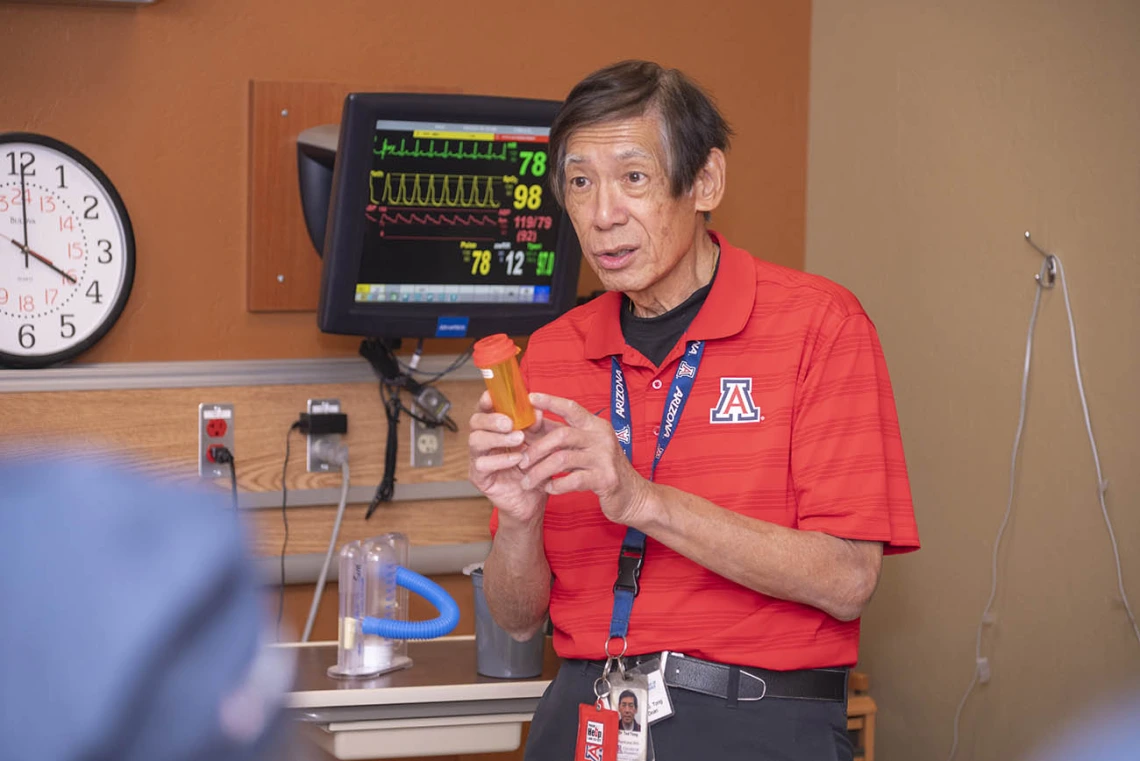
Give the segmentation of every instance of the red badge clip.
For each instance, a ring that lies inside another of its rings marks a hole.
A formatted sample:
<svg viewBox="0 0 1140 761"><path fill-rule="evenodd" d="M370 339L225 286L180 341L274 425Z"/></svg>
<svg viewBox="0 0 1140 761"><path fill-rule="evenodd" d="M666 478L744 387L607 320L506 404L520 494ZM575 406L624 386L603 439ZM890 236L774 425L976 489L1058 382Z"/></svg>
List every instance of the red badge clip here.
<svg viewBox="0 0 1140 761"><path fill-rule="evenodd" d="M600 702L593 704L580 704L579 709L579 720L577 738L577 747L573 761L617 761L619 715L618 712L602 708Z"/></svg>

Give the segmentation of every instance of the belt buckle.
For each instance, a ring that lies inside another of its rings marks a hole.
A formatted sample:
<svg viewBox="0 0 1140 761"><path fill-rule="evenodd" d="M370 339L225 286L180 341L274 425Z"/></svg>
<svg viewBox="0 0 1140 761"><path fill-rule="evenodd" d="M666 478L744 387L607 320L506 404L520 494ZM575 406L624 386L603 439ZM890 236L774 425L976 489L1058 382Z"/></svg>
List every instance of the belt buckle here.
<svg viewBox="0 0 1140 761"><path fill-rule="evenodd" d="M738 701L744 701L751 702L763 700L766 696L767 692L767 683L763 678L740 667L739 671L742 677L746 676L759 682L762 687L762 692L760 696L756 697L744 697L740 696L740 690L738 685ZM666 673L666 665L670 658L674 656L682 658L691 658L684 653L673 651L662 651L660 654L662 671Z"/></svg>
<svg viewBox="0 0 1140 761"><path fill-rule="evenodd" d="M758 697L743 697L739 695L740 690L738 686L738 701L758 701L762 700L766 697L767 687L766 681L762 678L743 669L743 668L739 670L742 677L746 676L760 682L762 686L762 694Z"/></svg>

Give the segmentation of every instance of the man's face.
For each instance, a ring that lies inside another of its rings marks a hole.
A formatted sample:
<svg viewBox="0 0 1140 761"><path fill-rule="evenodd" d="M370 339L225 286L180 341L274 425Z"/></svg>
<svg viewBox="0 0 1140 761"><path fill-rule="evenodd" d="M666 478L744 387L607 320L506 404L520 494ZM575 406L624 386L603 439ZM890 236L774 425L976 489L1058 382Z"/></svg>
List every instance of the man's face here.
<svg viewBox="0 0 1140 761"><path fill-rule="evenodd" d="M658 115L650 113L645 116L584 127L572 133L567 143L564 193L566 209L574 225L586 260L607 289L631 293L644 292L669 275L694 244L699 219L693 193L683 193L678 199L671 196L667 156Z"/></svg>
<svg viewBox="0 0 1140 761"><path fill-rule="evenodd" d="M624 697L619 702L619 713L623 723L627 724L632 723L636 715L636 707L634 699L630 697Z"/></svg>

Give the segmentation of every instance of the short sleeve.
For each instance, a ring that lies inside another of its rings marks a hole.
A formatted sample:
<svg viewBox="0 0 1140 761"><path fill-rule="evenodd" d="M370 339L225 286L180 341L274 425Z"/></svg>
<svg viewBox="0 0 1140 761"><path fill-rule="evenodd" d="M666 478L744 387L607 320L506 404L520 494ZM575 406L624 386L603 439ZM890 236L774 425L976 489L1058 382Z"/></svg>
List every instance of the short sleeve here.
<svg viewBox="0 0 1140 761"><path fill-rule="evenodd" d="M862 312L845 317L829 339L823 337L811 361L794 404L791 444L791 475L797 503L797 525L800 529L824 532L842 538L883 542L886 554L917 550L919 541L894 398L881 345L871 320Z"/></svg>

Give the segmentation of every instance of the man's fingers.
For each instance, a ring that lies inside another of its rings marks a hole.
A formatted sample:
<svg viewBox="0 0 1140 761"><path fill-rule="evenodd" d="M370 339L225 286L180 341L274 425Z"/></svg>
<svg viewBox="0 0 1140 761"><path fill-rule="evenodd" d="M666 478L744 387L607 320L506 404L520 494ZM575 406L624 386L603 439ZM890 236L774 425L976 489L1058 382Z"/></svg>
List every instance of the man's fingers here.
<svg viewBox="0 0 1140 761"><path fill-rule="evenodd" d="M512 431L513 425L510 417L506 415L492 412L489 413L477 412L470 417L469 426L472 431L480 430L489 431L496 431L506 433Z"/></svg>
<svg viewBox="0 0 1140 761"><path fill-rule="evenodd" d="M477 409L481 412L489 412L493 411L493 403L489 391L484 390L477 402Z"/></svg>
<svg viewBox="0 0 1140 761"><path fill-rule="evenodd" d="M524 488L537 488L546 481L561 473L583 470L589 468L593 461L589 454L581 450L565 449L559 449L527 469L522 483ZM527 457L531 456L528 449Z"/></svg>
<svg viewBox="0 0 1140 761"><path fill-rule="evenodd" d="M579 449L584 447L587 442L581 431L569 426L560 426L551 430L544 435L532 439L528 438L528 444L525 457L521 465L524 469L531 468L555 452L566 449Z"/></svg>
<svg viewBox="0 0 1140 761"><path fill-rule="evenodd" d="M489 474L513 468L517 466L522 456L522 452L510 452L505 453L485 455L474 458L472 462L475 471L482 474Z"/></svg>
<svg viewBox="0 0 1140 761"><path fill-rule="evenodd" d="M479 457L497 450L515 447L523 443L524 437L523 432L515 431L507 434L480 430L473 430L468 438L469 452L472 457Z"/></svg>
<svg viewBox="0 0 1140 761"><path fill-rule="evenodd" d="M536 409L548 411L564 419L569 425L580 428L592 426L598 418L574 401L560 397L541 393L531 393L530 397L531 403Z"/></svg>
<svg viewBox="0 0 1140 761"><path fill-rule="evenodd" d="M543 490L549 495L557 495L591 490L588 482L589 474L585 471L575 471L563 477L551 479L543 485Z"/></svg>

